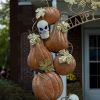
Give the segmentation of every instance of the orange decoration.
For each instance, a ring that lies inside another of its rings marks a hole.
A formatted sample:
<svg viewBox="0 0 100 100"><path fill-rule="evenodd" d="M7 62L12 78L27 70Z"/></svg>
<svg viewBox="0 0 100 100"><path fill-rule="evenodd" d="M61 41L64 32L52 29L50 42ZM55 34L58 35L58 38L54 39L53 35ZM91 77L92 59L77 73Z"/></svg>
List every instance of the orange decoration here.
<svg viewBox="0 0 100 100"><path fill-rule="evenodd" d="M57 100L57 99L62 93L63 88L63 84L61 78L58 76L60 75L58 75L54 72L50 72L46 73L41 73L43 74L39 73L36 75L35 76L33 79L32 84L32 89L35 95L38 99L39 100Z"/></svg>
<svg viewBox="0 0 100 100"><path fill-rule="evenodd" d="M27 59L27 62L29 66L32 70L39 70L39 66L40 62L46 60L47 59L51 61L52 63L52 57L50 53L45 47L42 41L40 41L40 42L30 47L30 51ZM47 67L48 67L48 66L47 65Z"/></svg>
<svg viewBox="0 0 100 100"><path fill-rule="evenodd" d="M56 72L61 75L66 75L74 71L76 66L76 59L75 61L74 56L72 59L70 64L66 63L59 63L59 58L60 56L59 55L55 57L57 58L54 59L54 67Z"/></svg>
<svg viewBox="0 0 100 100"><path fill-rule="evenodd" d="M44 8L45 10L45 14L43 18L45 20L49 23L47 24L51 24L50 25L55 23L59 20L60 16L60 13L58 9L53 7L46 7Z"/></svg>
<svg viewBox="0 0 100 100"><path fill-rule="evenodd" d="M64 36L64 32L63 34L60 30L57 29L57 24L56 24L53 29L51 33L50 32L50 37L48 39L44 40L44 44L47 48L49 51L53 52L57 52L63 49L69 48L68 47L68 42L67 37Z"/></svg>

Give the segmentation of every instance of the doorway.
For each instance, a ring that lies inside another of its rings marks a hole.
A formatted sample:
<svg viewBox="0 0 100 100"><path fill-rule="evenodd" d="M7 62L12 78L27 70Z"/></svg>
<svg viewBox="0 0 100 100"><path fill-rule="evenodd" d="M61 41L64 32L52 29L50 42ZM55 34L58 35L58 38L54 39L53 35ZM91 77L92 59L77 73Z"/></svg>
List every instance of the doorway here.
<svg viewBox="0 0 100 100"><path fill-rule="evenodd" d="M83 35L83 86L84 96L84 100L96 100L100 99L100 28L92 28L88 29L88 28L84 30Z"/></svg>

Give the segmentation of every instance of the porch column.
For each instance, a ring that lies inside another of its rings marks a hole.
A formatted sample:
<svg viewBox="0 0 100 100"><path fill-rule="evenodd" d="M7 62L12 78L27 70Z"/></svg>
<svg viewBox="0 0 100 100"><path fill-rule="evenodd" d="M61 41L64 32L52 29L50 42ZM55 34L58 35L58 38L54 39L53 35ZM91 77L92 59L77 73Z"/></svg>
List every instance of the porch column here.
<svg viewBox="0 0 100 100"><path fill-rule="evenodd" d="M56 100L63 100L63 98L67 96L67 83L66 76L62 76L61 74L61 78L63 83L63 90L62 95ZM52 6L56 8L57 8L57 0L52 0ZM55 57L55 54L53 52L53 57ZM50 26L52 27L54 26ZM53 28L51 28L51 29L52 29Z"/></svg>

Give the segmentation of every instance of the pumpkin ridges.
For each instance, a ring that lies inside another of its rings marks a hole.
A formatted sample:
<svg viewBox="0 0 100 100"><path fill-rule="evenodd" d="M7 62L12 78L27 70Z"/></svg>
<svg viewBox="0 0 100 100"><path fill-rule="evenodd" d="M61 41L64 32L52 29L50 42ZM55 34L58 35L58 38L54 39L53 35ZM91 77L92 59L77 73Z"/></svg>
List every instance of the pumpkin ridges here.
<svg viewBox="0 0 100 100"><path fill-rule="evenodd" d="M32 81L32 90L34 91L34 95L38 98L38 92L36 91L38 88L36 84L37 80L38 77L35 76Z"/></svg>
<svg viewBox="0 0 100 100"><path fill-rule="evenodd" d="M63 88L58 86L60 85L58 84L62 84L62 80L61 82L59 75L58 77L56 75L56 73L55 72L47 72L49 73L45 73L41 74L43 73L38 74L34 77L37 77L33 79L35 81L32 81L32 87L35 94L39 99L40 100L55 100L59 97L57 96L61 96L58 94L60 94L60 90L63 90L59 88ZM58 91L54 91L57 90L53 87L56 86L57 89L58 87ZM57 80L54 78L58 78L58 79ZM53 73L54 73L55 73L54 75ZM56 92L58 93L55 93Z"/></svg>
<svg viewBox="0 0 100 100"><path fill-rule="evenodd" d="M35 64L37 62L36 58L36 53L35 55L36 48L32 48L32 52L35 52L30 54L32 54L32 56L30 57L34 57L35 56L34 60ZM34 64L31 65L35 67L33 68L37 70L37 66L34 66ZM31 62L33 62L32 59L31 60Z"/></svg>
<svg viewBox="0 0 100 100"><path fill-rule="evenodd" d="M50 31L50 37L48 39L44 40L44 44L47 48L49 51L53 52L57 52L63 49L67 49L68 47L68 41L66 37L65 39L64 33L63 33L59 30L57 28L57 24L59 23L56 23L52 31L51 33ZM52 46L52 44L53 44L53 45Z"/></svg>
<svg viewBox="0 0 100 100"><path fill-rule="evenodd" d="M35 71L39 70L39 64L41 61L46 59L51 60L52 64L53 63L52 56L45 46L44 45L42 41L40 41L40 42L30 48L30 50L27 60L27 62L29 66L32 70L37 70Z"/></svg>
<svg viewBox="0 0 100 100"><path fill-rule="evenodd" d="M56 92L54 94L57 96L55 97L54 98L53 100L58 98L59 96L60 91L58 90L60 89L58 80L57 80L55 76L55 78L51 78L53 77L53 75L54 72L51 73L53 74L50 73L47 74L48 78L49 76L52 82L53 86L53 87ZM54 85L53 82L56 82ZM57 78L58 78L59 77L57 77Z"/></svg>
<svg viewBox="0 0 100 100"><path fill-rule="evenodd" d="M48 97L46 95L44 90L44 88L39 86L42 83L41 81L42 81L38 73L37 76L35 76L37 78L37 80L34 79L34 82L33 83L35 82L36 84L34 84L34 87L36 87L36 90L35 91L33 90L35 94L35 96L39 98L39 100L41 100L41 98L40 97L42 97L42 100L48 100ZM42 92L39 92L39 91L42 91ZM37 90L38 90L38 91ZM43 96L43 97L42 96Z"/></svg>
<svg viewBox="0 0 100 100"><path fill-rule="evenodd" d="M44 90L46 95L47 94L48 97L52 97L47 100L53 100L54 97L55 95L54 95L54 89L53 88L52 82L51 79L48 77L48 73L47 74L44 74L44 77L48 78L48 81L45 82L45 80L44 80L44 85L45 85L45 83L46 83L46 86L44 86ZM50 88L49 87L47 87L49 84ZM46 87L47 87L47 90ZM47 83L46 82L47 82ZM48 91L47 91L48 90Z"/></svg>
<svg viewBox="0 0 100 100"><path fill-rule="evenodd" d="M53 82L54 78L53 78L49 75L53 75L51 73L47 73L47 75L50 79L52 83L53 86L53 93L54 91L52 100L56 99L58 99L53 96L57 95L55 93L55 90L57 92L54 88L55 88ZM55 82L55 81L54 80L54 82Z"/></svg>
<svg viewBox="0 0 100 100"><path fill-rule="evenodd" d="M43 46L40 47L39 49L41 51L41 54L43 54L42 57L44 58L42 60L45 60L45 59L50 57L50 59L52 60L52 57L50 56L50 52L47 51L47 49L45 49L45 52L44 49L40 49L44 47L45 48L44 45L42 42ZM44 54L48 56L44 56ZM47 51L47 52L46 52Z"/></svg>
<svg viewBox="0 0 100 100"><path fill-rule="evenodd" d="M44 95L43 95L39 97L45 96L43 97L44 99L45 100L49 100L48 96L46 95L45 88L44 84L45 84L44 80L45 78L38 77L40 78L40 84L41 84L43 85L39 88L41 88ZM44 76L43 75L43 77L44 77ZM41 99L42 98L40 98L40 99Z"/></svg>
<svg viewBox="0 0 100 100"><path fill-rule="evenodd" d="M27 61L29 66L32 68L33 65L32 58L33 57L35 53L29 53ZM32 46L30 49L30 52L34 52L35 47L34 50ZM35 69L36 69L35 65L34 68ZM35 61L35 58L34 59Z"/></svg>
<svg viewBox="0 0 100 100"><path fill-rule="evenodd" d="M52 74L54 74L56 79L57 79L59 85L59 89L60 89L62 90L59 90L59 94L57 98L62 94L63 88L62 89L63 86L62 80L60 76L54 73ZM58 77L59 77L59 78L58 79ZM59 81L60 81L60 82L59 83ZM60 83L61 83L61 84L60 85Z"/></svg>
<svg viewBox="0 0 100 100"><path fill-rule="evenodd" d="M60 16L60 11L57 9L53 7L45 7L44 9L46 10L45 14L43 18L44 19L50 24L53 24L59 20Z"/></svg>

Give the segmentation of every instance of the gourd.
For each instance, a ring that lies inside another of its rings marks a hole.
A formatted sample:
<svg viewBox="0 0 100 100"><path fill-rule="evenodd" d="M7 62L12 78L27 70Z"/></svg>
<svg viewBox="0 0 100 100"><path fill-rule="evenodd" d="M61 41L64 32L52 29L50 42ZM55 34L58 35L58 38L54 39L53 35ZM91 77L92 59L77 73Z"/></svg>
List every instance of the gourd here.
<svg viewBox="0 0 100 100"><path fill-rule="evenodd" d="M32 81L32 89L36 97L40 100L57 100L58 97L62 94L63 88L63 84L61 79L59 75L54 72L49 72L45 73L39 73L36 75L34 77Z"/></svg>

